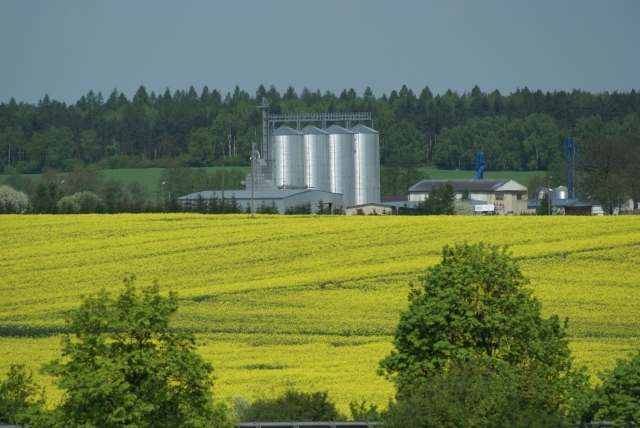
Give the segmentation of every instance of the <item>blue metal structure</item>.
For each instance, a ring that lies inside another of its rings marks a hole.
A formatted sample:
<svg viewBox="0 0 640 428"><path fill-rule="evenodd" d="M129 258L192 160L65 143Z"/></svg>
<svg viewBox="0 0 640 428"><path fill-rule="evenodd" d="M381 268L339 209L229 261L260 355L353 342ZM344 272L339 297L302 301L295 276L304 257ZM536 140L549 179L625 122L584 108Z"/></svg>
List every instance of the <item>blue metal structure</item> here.
<svg viewBox="0 0 640 428"><path fill-rule="evenodd" d="M475 161L476 173L474 177L474 180L481 179L483 179L483 171L485 170L486 166L485 160L485 156L483 152L477 152L476 155Z"/></svg>
<svg viewBox="0 0 640 428"><path fill-rule="evenodd" d="M566 161L567 162L566 171L566 177L565 181L567 185L568 193L568 198L572 200L575 196L574 190L574 186L575 164L576 158L584 163L576 151L576 146L571 136L567 137L566 147L567 151L566 154L566 158L560 162L549 177L552 178L561 165Z"/></svg>
<svg viewBox="0 0 640 428"><path fill-rule="evenodd" d="M573 183L574 175L574 161L576 153L575 152L575 146L573 140L571 136L569 136L566 143L567 149L567 170L566 179L568 191L568 196L571 200L574 196L574 187Z"/></svg>

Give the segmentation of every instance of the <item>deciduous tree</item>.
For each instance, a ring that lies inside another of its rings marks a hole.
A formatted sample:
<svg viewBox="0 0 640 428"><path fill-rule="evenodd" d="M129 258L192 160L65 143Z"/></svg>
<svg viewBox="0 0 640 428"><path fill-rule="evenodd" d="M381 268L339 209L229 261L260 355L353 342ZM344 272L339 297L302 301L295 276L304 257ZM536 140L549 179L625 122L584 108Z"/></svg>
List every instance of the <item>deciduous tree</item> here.
<svg viewBox="0 0 640 428"><path fill-rule="evenodd" d="M446 372L453 365L479 358L483 358L540 373L552 386L558 403L567 397L571 361L566 334L566 322L561 324L557 316L542 319L540 303L525 286L528 281L522 274L518 265L505 248L481 244L467 244L443 247L441 263L430 268L420 284L411 286L408 310L402 313L394 337L395 350L380 362L381 373L394 381L400 392L424 384L431 376Z"/></svg>
<svg viewBox="0 0 640 428"><path fill-rule="evenodd" d="M200 427L232 427L225 406L214 404L211 389L213 368L196 353L195 336L190 333L173 331L168 323L178 307L177 294L161 295L157 284L139 289L134 284L135 276L124 279L125 290L114 298L104 291L85 300L82 305L69 316L68 323L74 334L62 340L63 359L48 364L44 370L58 379L58 385L65 393L65 399L57 409L33 415L30 422L35 425L63 426Z"/></svg>

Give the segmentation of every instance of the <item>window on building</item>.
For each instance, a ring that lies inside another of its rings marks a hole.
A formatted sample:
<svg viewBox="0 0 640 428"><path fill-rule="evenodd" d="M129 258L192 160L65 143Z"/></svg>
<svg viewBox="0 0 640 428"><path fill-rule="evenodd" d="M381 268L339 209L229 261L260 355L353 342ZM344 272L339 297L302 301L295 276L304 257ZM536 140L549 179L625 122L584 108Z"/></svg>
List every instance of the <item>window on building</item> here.
<svg viewBox="0 0 640 428"><path fill-rule="evenodd" d="M504 195L500 194L496 194L495 196L495 200L504 200Z"/></svg>
<svg viewBox="0 0 640 428"><path fill-rule="evenodd" d="M519 194L517 196L517 200L523 200L523 196L525 195Z"/></svg>

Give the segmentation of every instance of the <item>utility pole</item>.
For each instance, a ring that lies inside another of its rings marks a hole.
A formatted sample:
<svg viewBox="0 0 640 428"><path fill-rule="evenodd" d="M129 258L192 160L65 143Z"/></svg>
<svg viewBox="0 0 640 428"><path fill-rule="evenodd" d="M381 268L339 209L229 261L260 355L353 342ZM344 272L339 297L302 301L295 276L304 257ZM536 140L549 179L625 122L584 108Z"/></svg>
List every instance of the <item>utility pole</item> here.
<svg viewBox="0 0 640 428"><path fill-rule="evenodd" d="M551 215L551 204L552 192L550 188L550 181L553 176L552 174L548 179L547 197L548 201L548 215Z"/></svg>
<svg viewBox="0 0 640 428"><path fill-rule="evenodd" d="M162 209L163 213L165 209L164 192L164 186L166 182L164 180L162 183Z"/></svg>
<svg viewBox="0 0 640 428"><path fill-rule="evenodd" d="M262 97L262 104L258 107L262 113L262 126L261 157L267 161L265 162L270 162L268 143L268 118L269 114L268 107L269 107L266 98Z"/></svg>
<svg viewBox="0 0 640 428"><path fill-rule="evenodd" d="M254 208L254 185L255 181L254 174L254 167L255 163L254 161L257 148L257 143L253 142L255 143L252 143L252 153L250 158L251 162L251 217L253 220L255 211Z"/></svg>
<svg viewBox="0 0 640 428"><path fill-rule="evenodd" d="M225 159L224 150L223 152L222 171L222 211L224 214L225 210L225 202L224 191L225 185L224 187L225 175Z"/></svg>

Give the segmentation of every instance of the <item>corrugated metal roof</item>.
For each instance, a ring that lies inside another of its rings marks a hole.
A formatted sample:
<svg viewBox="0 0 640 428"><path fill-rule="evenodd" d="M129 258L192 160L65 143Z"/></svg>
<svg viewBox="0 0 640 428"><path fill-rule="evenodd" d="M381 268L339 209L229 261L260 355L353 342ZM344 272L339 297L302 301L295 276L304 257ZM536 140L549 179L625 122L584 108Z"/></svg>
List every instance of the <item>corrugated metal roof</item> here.
<svg viewBox="0 0 640 428"><path fill-rule="evenodd" d="M349 131L349 130L338 125L334 124L335 125L332 125L326 129L326 132L330 134L353 134L353 132Z"/></svg>
<svg viewBox="0 0 640 428"><path fill-rule="evenodd" d="M369 133L370 134L378 134L378 132L373 129L361 124L358 124L354 126L349 130L355 133L365 134Z"/></svg>
<svg viewBox="0 0 640 428"><path fill-rule="evenodd" d="M595 202L591 201L585 201L575 198L571 199L551 199L551 207L590 207L596 204ZM534 208L541 204L542 199L530 199L526 202L529 208Z"/></svg>
<svg viewBox="0 0 640 428"><path fill-rule="evenodd" d="M312 125L308 125L303 128L299 131L303 134L310 135L320 135L327 134L327 132L323 131L323 130Z"/></svg>
<svg viewBox="0 0 640 428"><path fill-rule="evenodd" d="M431 191L432 187L442 185L451 182L456 192L461 192L467 189L471 192L486 191L495 191L509 182L513 180L509 179L490 180L486 179L476 180L471 179L467 180L426 180L426 179L419 182L408 189L409 192L426 192Z"/></svg>
<svg viewBox="0 0 640 428"><path fill-rule="evenodd" d="M417 205L421 203L421 201L388 201L390 202L386 202L375 204L376 205L381 205L390 207L401 208L407 207L408 208L415 208L416 206ZM365 204L361 206L372 205L370 204Z"/></svg>
<svg viewBox="0 0 640 428"><path fill-rule="evenodd" d="M272 133L272 135L302 135L301 133L285 125L283 125L275 129Z"/></svg>

